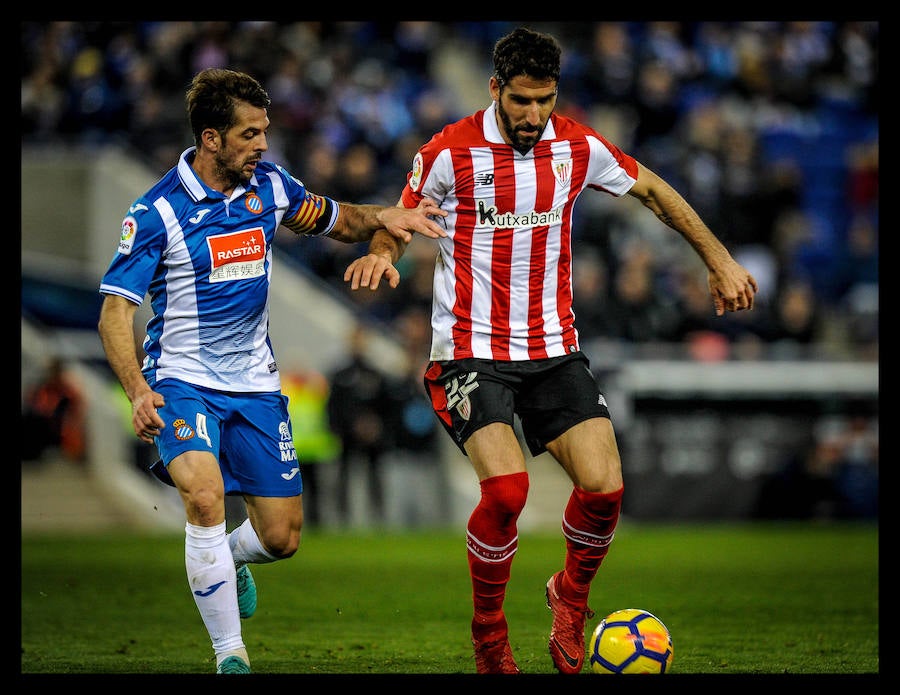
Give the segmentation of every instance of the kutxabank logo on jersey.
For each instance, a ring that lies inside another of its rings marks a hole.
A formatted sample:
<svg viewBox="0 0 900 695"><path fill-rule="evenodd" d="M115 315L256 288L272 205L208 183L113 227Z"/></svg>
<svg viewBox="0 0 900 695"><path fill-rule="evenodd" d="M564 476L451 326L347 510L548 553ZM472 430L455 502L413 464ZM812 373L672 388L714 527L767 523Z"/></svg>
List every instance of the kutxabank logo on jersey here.
<svg viewBox="0 0 900 695"><path fill-rule="evenodd" d="M260 226L245 230L207 237L207 243L210 255L211 269L209 279L211 283L258 277L265 275L265 261L266 245L264 232Z"/></svg>
<svg viewBox="0 0 900 695"><path fill-rule="evenodd" d="M504 229L533 227L538 226L550 226L560 224L562 220L563 207L561 206L548 211L541 212L537 211L530 211L521 213L507 212L500 213L495 205L486 205L485 200L478 200L476 226L480 227Z"/></svg>

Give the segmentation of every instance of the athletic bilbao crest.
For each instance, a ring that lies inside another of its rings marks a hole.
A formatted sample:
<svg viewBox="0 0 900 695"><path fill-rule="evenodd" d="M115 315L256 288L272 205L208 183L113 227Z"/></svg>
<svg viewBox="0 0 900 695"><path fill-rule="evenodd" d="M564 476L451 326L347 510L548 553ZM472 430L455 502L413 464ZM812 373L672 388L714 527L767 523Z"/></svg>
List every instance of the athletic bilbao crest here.
<svg viewBox="0 0 900 695"><path fill-rule="evenodd" d="M445 390L447 394L447 409L456 408L459 416L468 421L471 415L471 403L469 397L469 393L480 386L476 380L477 376L477 372L471 372L462 377L453 378L445 386Z"/></svg>
<svg viewBox="0 0 900 695"><path fill-rule="evenodd" d="M572 159L570 158L565 160L553 160L552 165L554 176L560 185L566 185L569 181L572 170Z"/></svg>

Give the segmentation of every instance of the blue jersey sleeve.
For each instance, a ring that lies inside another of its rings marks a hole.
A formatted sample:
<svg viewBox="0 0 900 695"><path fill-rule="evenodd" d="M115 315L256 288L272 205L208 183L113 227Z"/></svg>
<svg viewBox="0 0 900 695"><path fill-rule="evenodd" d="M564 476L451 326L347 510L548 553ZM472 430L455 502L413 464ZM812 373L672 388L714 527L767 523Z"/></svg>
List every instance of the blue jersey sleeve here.
<svg viewBox="0 0 900 695"><path fill-rule="evenodd" d="M306 189L303 183L291 175L282 166L276 166L284 181L285 189L289 199L289 204L281 224L297 234L314 235L321 235L331 231L337 219L339 206L337 202L326 196L316 194Z"/></svg>
<svg viewBox="0 0 900 695"><path fill-rule="evenodd" d="M164 225L158 212L147 198L140 198L130 208L122 223L122 229L117 250L100 284L100 292L104 294L115 294L124 297L137 304L141 304L150 286L161 260L166 236Z"/></svg>

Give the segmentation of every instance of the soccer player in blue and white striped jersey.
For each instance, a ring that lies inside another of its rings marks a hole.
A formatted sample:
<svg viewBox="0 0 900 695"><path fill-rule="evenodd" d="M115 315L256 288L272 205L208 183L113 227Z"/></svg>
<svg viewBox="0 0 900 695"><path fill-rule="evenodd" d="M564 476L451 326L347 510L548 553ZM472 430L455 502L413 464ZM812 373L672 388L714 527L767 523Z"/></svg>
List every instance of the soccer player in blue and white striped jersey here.
<svg viewBox="0 0 900 695"><path fill-rule="evenodd" d="M415 209L343 203L310 191L280 165L266 162L269 96L250 75L226 69L208 69L196 74L185 96L194 142L170 171L132 204L125 217L116 253L100 284L103 300L98 328L107 358L132 404L134 433L143 441L156 444L161 458L153 472L179 490L187 514L185 556L189 586L212 643L219 673L251 673L240 621L256 610L256 587L247 565L290 558L298 549L302 524L302 486L287 407L268 331L273 238L281 225L300 235L322 235L347 243L371 241L368 254L353 266L354 282L375 289L382 279L397 286L396 247L371 240L378 228L407 243L414 232L433 238L445 235L433 217L446 215L430 199ZM134 316L147 295L153 312L143 342L146 358L139 364L133 330ZM242 494L249 519L226 534L225 495Z"/></svg>

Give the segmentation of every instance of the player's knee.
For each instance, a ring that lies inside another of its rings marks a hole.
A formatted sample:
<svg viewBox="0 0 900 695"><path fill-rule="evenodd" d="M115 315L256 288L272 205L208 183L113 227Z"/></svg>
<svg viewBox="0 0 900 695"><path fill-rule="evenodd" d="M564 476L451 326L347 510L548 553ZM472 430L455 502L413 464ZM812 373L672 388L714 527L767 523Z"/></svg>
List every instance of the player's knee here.
<svg viewBox="0 0 900 695"><path fill-rule="evenodd" d="M186 514L193 523L203 526L210 526L218 523L223 515L224 503L224 496L213 489L202 489L188 492L182 492Z"/></svg>
<svg viewBox="0 0 900 695"><path fill-rule="evenodd" d="M278 559L286 559L294 555L299 548L300 538L300 529L294 529L285 527L277 529L268 529L260 539L266 551Z"/></svg>
<svg viewBox="0 0 900 695"><path fill-rule="evenodd" d="M605 518L618 516L624 492L624 485L619 485L616 489L591 491L575 487L569 505L575 504L586 510L590 510L594 515Z"/></svg>
<svg viewBox="0 0 900 695"><path fill-rule="evenodd" d="M482 502L485 506L497 512L517 517L524 508L527 498L529 486L529 479L527 473L518 473L488 478L481 482Z"/></svg>
<svg viewBox="0 0 900 695"><path fill-rule="evenodd" d="M610 493L623 487L623 478L620 459L616 456L605 460L599 460L596 464L589 467L585 466L578 467L573 476L573 482L577 488L593 493Z"/></svg>

